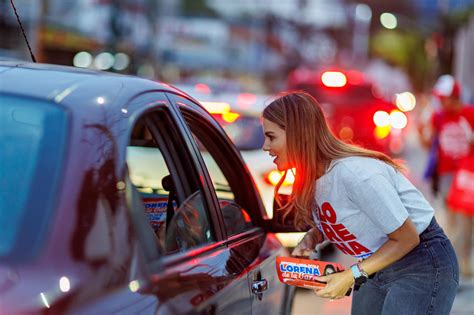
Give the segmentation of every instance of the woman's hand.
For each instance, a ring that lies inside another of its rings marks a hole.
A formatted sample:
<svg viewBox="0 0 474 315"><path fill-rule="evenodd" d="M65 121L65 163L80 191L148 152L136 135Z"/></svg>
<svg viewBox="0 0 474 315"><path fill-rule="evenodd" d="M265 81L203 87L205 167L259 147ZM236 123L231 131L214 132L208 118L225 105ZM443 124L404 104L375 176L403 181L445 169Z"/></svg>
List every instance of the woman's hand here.
<svg viewBox="0 0 474 315"><path fill-rule="evenodd" d="M346 270L346 271L334 273L329 275L315 278L319 281L326 282L326 286L323 288L319 288L314 290L316 294L320 297L332 299L339 299L343 298L354 283L354 278L351 270Z"/></svg>
<svg viewBox="0 0 474 315"><path fill-rule="evenodd" d="M292 252L292 256L309 256L311 253L315 249L316 245L322 242L324 238L323 237L321 233L317 228L318 227L313 227L315 228L310 229L304 236L303 238L294 249Z"/></svg>

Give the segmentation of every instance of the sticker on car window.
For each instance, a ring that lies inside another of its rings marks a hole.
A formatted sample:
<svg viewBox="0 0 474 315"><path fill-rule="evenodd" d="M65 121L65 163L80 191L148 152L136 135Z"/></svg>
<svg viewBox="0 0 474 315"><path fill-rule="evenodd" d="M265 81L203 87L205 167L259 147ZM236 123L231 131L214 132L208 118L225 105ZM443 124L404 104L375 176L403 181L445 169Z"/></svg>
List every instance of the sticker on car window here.
<svg viewBox="0 0 474 315"><path fill-rule="evenodd" d="M155 231L158 231L161 227L166 221L166 215L168 203L168 197L160 197L158 198L143 198L143 202L145 207L145 211L148 221ZM176 209L176 203L177 202L173 201L173 209Z"/></svg>

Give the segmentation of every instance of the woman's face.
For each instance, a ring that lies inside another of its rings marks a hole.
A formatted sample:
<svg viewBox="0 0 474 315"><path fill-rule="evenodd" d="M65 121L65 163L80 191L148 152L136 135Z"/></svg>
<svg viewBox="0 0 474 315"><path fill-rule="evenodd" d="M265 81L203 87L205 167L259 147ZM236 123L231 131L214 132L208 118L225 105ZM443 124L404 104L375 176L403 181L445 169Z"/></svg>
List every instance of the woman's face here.
<svg viewBox="0 0 474 315"><path fill-rule="evenodd" d="M283 171L289 169L290 167L287 156L286 134L285 130L278 125L264 118L263 121L263 127L265 136L265 140L262 150L269 152L270 156L275 157L273 161L276 165L279 171Z"/></svg>

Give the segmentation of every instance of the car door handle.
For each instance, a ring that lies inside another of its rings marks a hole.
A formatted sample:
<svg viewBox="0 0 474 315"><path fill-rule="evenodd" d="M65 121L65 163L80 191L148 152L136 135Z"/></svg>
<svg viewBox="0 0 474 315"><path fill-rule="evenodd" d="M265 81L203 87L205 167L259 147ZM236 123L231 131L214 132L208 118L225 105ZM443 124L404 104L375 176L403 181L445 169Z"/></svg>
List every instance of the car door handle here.
<svg viewBox="0 0 474 315"><path fill-rule="evenodd" d="M254 280L252 286L252 293L257 294L257 295L261 294L268 289L268 282L266 279L263 279L259 280Z"/></svg>

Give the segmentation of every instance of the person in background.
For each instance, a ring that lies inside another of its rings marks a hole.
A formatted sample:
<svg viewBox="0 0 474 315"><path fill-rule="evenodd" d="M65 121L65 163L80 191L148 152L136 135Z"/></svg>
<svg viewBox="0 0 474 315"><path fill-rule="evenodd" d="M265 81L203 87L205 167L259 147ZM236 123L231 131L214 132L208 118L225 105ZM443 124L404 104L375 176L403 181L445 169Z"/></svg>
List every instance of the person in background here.
<svg viewBox="0 0 474 315"><path fill-rule="evenodd" d="M434 211L424 197L402 173L402 167L384 154L347 144L338 139L331 133L319 104L312 96L303 92L284 93L263 110L263 122L265 138L263 150L270 153L279 171L295 170L295 180L289 202L282 208L286 211L295 211L295 225L301 228L312 226L291 254L305 257L324 237L345 254L358 258L358 262L345 271L328 275L317 279L327 283L324 288L315 290L318 296L330 299L342 299L350 287L354 286L351 314L449 314L456 294L459 278L459 271L456 256L449 240L434 218ZM279 188L277 184L275 196Z"/></svg>
<svg viewBox="0 0 474 315"><path fill-rule="evenodd" d="M463 159L470 157L474 154L473 145L474 131L474 107L464 105L461 100L461 88L459 83L450 75L446 74L439 77L434 86L432 92L439 99L441 106L439 110L435 111L431 117L431 137L428 141L437 143L437 172L439 176L438 191L446 211L446 231L452 240L460 262L461 275L468 278L473 276L471 257L473 232L472 224L472 216L468 215L463 209L451 209L446 202L446 198L452 185L454 175Z"/></svg>

